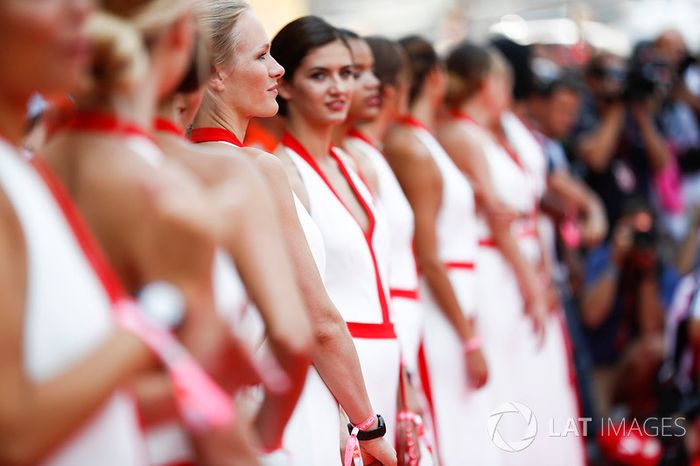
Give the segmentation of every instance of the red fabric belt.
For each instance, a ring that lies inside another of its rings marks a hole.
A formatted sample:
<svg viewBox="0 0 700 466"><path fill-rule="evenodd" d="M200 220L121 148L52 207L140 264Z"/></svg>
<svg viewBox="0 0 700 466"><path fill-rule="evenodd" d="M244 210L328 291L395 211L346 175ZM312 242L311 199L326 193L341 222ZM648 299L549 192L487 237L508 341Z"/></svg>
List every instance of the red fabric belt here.
<svg viewBox="0 0 700 466"><path fill-rule="evenodd" d="M476 266L474 262L445 262L444 265L449 269L454 269L475 270Z"/></svg>
<svg viewBox="0 0 700 466"><path fill-rule="evenodd" d="M413 300L419 300L419 294L418 289L402 289L390 288L390 298L401 298Z"/></svg>
<svg viewBox="0 0 700 466"><path fill-rule="evenodd" d="M353 338L374 339L395 339L397 338L395 333L393 323L389 322L381 323L369 323L347 322L347 326Z"/></svg>
<svg viewBox="0 0 700 466"><path fill-rule="evenodd" d="M538 238L538 231L534 228L527 228L529 229L518 232L514 235L516 239L533 238ZM482 247L496 248L497 244L493 238L487 238L485 239L479 240L479 246Z"/></svg>

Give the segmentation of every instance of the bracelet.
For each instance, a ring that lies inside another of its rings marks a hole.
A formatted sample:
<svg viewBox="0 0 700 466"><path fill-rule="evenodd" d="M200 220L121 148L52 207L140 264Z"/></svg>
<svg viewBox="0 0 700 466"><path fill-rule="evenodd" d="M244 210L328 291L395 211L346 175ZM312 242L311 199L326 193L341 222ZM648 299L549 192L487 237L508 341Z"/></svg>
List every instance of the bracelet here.
<svg viewBox="0 0 700 466"><path fill-rule="evenodd" d="M483 344L483 340L481 336L475 335L465 342L463 346L464 353L470 353L475 351L481 349Z"/></svg>
<svg viewBox="0 0 700 466"><path fill-rule="evenodd" d="M353 466L354 460L357 459L361 460L361 455L358 438L358 434L363 430L368 429L373 423L376 415L372 413L373 414L357 425L353 425L352 423L348 423L349 437L346 444L343 466ZM376 417L380 419L380 423L384 422L378 414ZM386 429L384 425L384 433Z"/></svg>

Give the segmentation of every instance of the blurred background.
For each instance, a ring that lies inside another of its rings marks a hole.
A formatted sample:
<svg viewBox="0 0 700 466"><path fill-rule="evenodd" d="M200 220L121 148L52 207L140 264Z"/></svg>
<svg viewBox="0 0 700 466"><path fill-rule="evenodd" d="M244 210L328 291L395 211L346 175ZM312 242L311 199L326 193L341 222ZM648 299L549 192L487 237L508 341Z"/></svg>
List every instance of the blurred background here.
<svg viewBox="0 0 700 466"><path fill-rule="evenodd" d="M339 26L349 28L363 34L381 34L391 37L398 37L410 33L421 33L443 47L465 38L480 40L498 32L522 44L543 43L571 45L586 41L597 47L625 55L631 52L633 44L641 40L652 40L660 31L672 27L681 31L692 51L697 51L700 40L700 2L696 0L430 0L251 0L252 5L263 19L270 34L274 34L288 21L302 14L318 14Z"/></svg>

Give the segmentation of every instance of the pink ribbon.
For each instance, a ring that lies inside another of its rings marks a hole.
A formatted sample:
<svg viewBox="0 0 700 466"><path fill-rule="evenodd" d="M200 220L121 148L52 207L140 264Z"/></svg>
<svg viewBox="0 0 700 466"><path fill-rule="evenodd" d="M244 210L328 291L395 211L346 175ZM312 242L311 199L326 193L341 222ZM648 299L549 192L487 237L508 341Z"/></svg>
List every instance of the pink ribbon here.
<svg viewBox="0 0 700 466"><path fill-rule="evenodd" d="M368 429L372 424L376 418L376 414L373 414L359 424L354 426L347 441L345 450L344 461L344 466L364 466L359 446L359 442L356 435L361 431Z"/></svg>
<svg viewBox="0 0 700 466"><path fill-rule="evenodd" d="M234 416L233 403L229 396L216 384L172 334L148 320L139 309L137 303L130 299L122 299L114 306L118 325L137 336L156 354L165 366L174 384L176 401L179 410L188 427L193 430L199 432L220 428L230 424Z"/></svg>

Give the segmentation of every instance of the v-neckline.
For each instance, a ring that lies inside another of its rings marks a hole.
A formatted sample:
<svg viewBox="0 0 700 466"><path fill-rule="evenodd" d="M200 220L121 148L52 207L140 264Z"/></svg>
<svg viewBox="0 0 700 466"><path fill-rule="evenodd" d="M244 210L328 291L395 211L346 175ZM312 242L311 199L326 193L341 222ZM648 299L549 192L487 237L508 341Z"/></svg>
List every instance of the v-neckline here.
<svg viewBox="0 0 700 466"><path fill-rule="evenodd" d="M361 223L356 217L346 203L340 196L316 161L301 143L288 132L283 137L282 144L295 152L311 167L324 182L328 188L348 213L365 237L369 239L372 238L376 224L376 220L373 212L369 205L360 191L347 168L332 148L329 148L329 155L335 162L342 175L346 180L356 199L365 213L368 220L367 231L363 228Z"/></svg>

